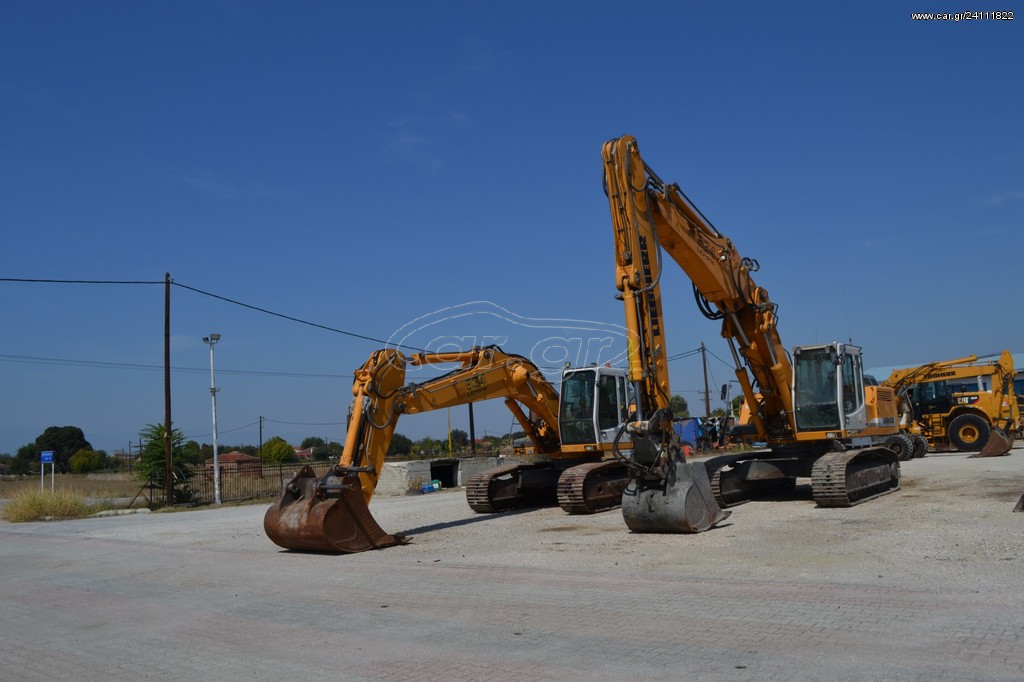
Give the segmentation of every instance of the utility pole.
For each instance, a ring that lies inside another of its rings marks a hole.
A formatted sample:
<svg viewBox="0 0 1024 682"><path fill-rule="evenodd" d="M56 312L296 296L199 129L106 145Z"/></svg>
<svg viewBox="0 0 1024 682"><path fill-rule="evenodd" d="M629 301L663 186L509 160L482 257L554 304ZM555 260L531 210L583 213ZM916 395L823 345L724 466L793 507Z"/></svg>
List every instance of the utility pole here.
<svg viewBox="0 0 1024 682"><path fill-rule="evenodd" d="M710 419L711 415L709 393L707 368L705 343L701 342L700 350L702 359L704 384L705 412L705 418Z"/></svg>
<svg viewBox="0 0 1024 682"><path fill-rule="evenodd" d="M216 394L218 390L215 385L214 362L214 345L220 340L221 336L219 333L212 333L208 336L203 338L203 342L208 344L210 349L210 372L211 384L210 388L212 409L212 423L213 431L212 435L213 445L213 466L214 498L215 504L221 505L221 485L219 463L217 433L216 400Z"/></svg>
<svg viewBox="0 0 1024 682"><path fill-rule="evenodd" d="M263 429L263 418L261 415L259 418L259 447L258 454L262 462Z"/></svg>
<svg viewBox="0 0 1024 682"><path fill-rule="evenodd" d="M174 501L174 492L172 454L172 429L170 367L170 300L171 278L169 273L165 273L165 300L164 323L164 387L165 409L165 431L164 435L165 455L165 498L166 504L173 505Z"/></svg>
<svg viewBox="0 0 1024 682"><path fill-rule="evenodd" d="M469 415L469 424L471 451L473 457L476 457L476 449L475 426L474 421L473 402L468 403Z"/></svg>

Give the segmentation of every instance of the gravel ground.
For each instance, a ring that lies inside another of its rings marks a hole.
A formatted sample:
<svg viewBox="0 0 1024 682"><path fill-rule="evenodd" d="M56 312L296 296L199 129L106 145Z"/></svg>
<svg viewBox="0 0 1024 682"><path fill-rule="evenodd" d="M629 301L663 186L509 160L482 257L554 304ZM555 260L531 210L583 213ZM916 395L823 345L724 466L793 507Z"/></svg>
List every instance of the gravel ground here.
<svg viewBox="0 0 1024 682"><path fill-rule="evenodd" d="M12 679L250 679L324 676L363 680L451 679L580 680L658 679L815 680L1007 680L1024 678L1024 570L1020 570L1024 515L1010 512L1024 491L1024 458L1019 447L1008 457L971 460L960 454L935 454L903 464L903 490L850 509L818 509L803 485L793 499L742 504L722 526L698 535L630 534L617 511L574 517L552 508L497 515L471 513L461 490L374 499L370 508L384 530L415 536L409 545L342 557L282 552L261 531L266 504L34 524L0 524L1 670L18 672Z"/></svg>
<svg viewBox="0 0 1024 682"><path fill-rule="evenodd" d="M900 491L849 509L817 508L806 485L798 486L792 499L750 502L731 509L731 517L711 531L694 535L633 534L627 530L618 510L592 515L569 516L557 508L528 510L497 515L479 515L468 509L462 489L401 497L376 497L369 508L385 531L414 536L409 546L367 553L365 561L448 561L536 568L646 573L687 573L763 580L796 578L865 583L875 581L908 586L931 580L949 581L979 589L1010 584L1024 589L1021 550L1024 545L1024 514L1009 513L1024 491L1024 446L1016 445L1012 456L972 460L959 453L931 453L925 458L902 463L903 483ZM66 535L239 551L280 551L264 535L261 522L266 505L208 508L112 521L86 520L44 524L0 524L5 532Z"/></svg>

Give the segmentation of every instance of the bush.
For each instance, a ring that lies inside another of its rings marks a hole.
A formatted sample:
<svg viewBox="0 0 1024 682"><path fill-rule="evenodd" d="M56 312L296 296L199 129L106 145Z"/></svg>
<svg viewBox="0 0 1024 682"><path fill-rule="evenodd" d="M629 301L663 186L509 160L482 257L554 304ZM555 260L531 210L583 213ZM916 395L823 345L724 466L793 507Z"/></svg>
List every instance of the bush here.
<svg viewBox="0 0 1024 682"><path fill-rule="evenodd" d="M105 453L86 449L81 449L72 455L69 461L71 472L78 474L101 470L107 465L107 458Z"/></svg>
<svg viewBox="0 0 1024 682"><path fill-rule="evenodd" d="M11 498L3 510L4 519L11 522L23 522L40 520L45 518L62 519L73 519L86 517L100 510L101 506L91 505L86 502L84 496L79 493L71 491L59 491L53 492L45 491L43 492L21 492Z"/></svg>

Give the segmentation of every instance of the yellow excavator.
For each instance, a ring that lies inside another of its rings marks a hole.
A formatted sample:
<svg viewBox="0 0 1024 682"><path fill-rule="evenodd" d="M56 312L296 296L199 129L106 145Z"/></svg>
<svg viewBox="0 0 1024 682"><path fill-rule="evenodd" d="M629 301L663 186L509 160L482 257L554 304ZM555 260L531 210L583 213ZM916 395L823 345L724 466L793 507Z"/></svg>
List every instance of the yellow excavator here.
<svg viewBox="0 0 1024 682"><path fill-rule="evenodd" d="M684 477L667 465L666 449L655 447L636 435L664 433L667 425L668 372L659 284L665 258L675 261L692 282L697 305L706 318L721 321L721 333L729 345L757 439L767 443L769 450L717 457L705 462L711 492L721 508L737 504L760 494L791 489L799 477L810 477L813 496L819 506L846 507L898 490L901 482L897 449L912 447L909 436L900 429L894 389L865 384L861 348L843 343L795 347L791 357L782 344L777 329L777 306L750 275L759 268L757 261L740 256L733 243L712 225L675 184L666 184L641 158L636 140L628 135L608 141L603 147L604 179L615 231L617 286L624 301L630 340L630 379L638 383L643 414L650 414L646 426L628 426L634 433L630 464L635 476L623 500L622 510L631 529L645 531L666 531L672 527L662 519L669 514L660 508L675 480L689 478L694 492L688 503L711 515L704 479L691 463Z"/></svg>
<svg viewBox="0 0 1024 682"><path fill-rule="evenodd" d="M915 425L932 448L952 448L964 452L975 452L971 457L991 457L1006 455L1013 445L1013 434L1020 422L1019 409L1012 384L1016 374L1010 351L1003 351L998 357L970 355L966 357L895 370L881 383L892 388L910 407Z"/></svg>
<svg viewBox="0 0 1024 682"><path fill-rule="evenodd" d="M264 531L275 544L291 550L349 553L403 544L408 538L384 532L367 508L374 493L399 417L501 397L525 432L540 460L532 463L518 462L476 474L467 483L467 502L475 512L492 512L558 503L568 513L589 513L618 506L627 478L624 464L606 457L619 426L626 418L628 396L625 370L606 367L567 369L562 376L563 392L573 398L560 417L559 395L534 364L522 356L507 354L496 345L449 353L419 353L407 356L395 349L376 350L355 374L353 410L340 463L320 477L307 464L285 486L280 499L265 512ZM453 364L459 366L444 375L418 383L405 383L406 367Z"/></svg>

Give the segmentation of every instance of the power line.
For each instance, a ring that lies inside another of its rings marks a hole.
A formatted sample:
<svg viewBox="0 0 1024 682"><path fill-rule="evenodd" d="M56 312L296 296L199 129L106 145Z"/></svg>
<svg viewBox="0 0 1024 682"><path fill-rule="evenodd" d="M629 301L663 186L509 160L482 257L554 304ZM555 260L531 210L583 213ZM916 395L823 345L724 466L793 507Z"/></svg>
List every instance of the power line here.
<svg viewBox="0 0 1024 682"><path fill-rule="evenodd" d="M334 426L345 425L347 422L296 422L275 420L265 417L264 416L263 421L278 424L286 425L309 426Z"/></svg>
<svg viewBox="0 0 1024 682"><path fill-rule="evenodd" d="M291 321L355 338L371 341L388 346L390 342L372 337L312 322L259 307L198 289L172 280L172 285L212 298ZM423 349L394 343L395 347L421 352L427 352Z"/></svg>
<svg viewBox="0 0 1024 682"><path fill-rule="evenodd" d="M668 357L665 361L672 361L685 358L690 357L697 354L701 352L701 348L699 347L692 350L679 353Z"/></svg>
<svg viewBox="0 0 1024 682"><path fill-rule="evenodd" d="M0 354L0 362L10 362L30 364L89 367L94 368L142 370L150 371L163 369L163 365L156 365L59 358ZM348 374L340 375L332 374L286 372L276 372L260 370L241 370L217 369L218 373L236 375L302 378L350 379L352 375ZM172 372L209 373L209 368L171 367Z"/></svg>
<svg viewBox="0 0 1024 682"><path fill-rule="evenodd" d="M171 280L171 285L228 303L301 324L344 335L381 344L385 346L392 345L397 348L403 348L417 352L427 352L423 349L399 344L392 344L388 341L365 335L313 322L242 302L193 287ZM96 285L100 284L117 285L145 285L166 284L165 281L131 280L83 280L61 279L27 278L0 278L0 282L75 284L83 284Z"/></svg>
<svg viewBox="0 0 1024 682"><path fill-rule="evenodd" d="M115 285L143 285L166 284L163 280L157 281L135 280L75 280L53 279L29 278L0 278L0 281L5 282L38 283L80 284Z"/></svg>
<svg viewBox="0 0 1024 682"><path fill-rule="evenodd" d="M258 425L260 422L254 422L246 425L226 430L218 429L218 434L229 433L235 432L250 428ZM212 437L212 434L192 435L183 437L186 440L191 440L196 441L202 438Z"/></svg>

